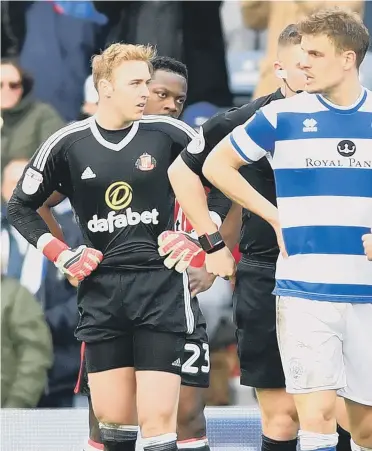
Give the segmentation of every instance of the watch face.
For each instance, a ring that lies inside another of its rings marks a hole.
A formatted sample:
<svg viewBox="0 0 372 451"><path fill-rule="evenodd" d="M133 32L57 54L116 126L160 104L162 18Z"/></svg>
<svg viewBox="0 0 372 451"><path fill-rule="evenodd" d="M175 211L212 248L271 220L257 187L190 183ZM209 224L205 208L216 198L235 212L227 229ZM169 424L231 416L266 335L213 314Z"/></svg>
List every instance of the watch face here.
<svg viewBox="0 0 372 451"><path fill-rule="evenodd" d="M206 234L199 237L199 242L201 246L204 251L208 251L212 247L207 235Z"/></svg>
<svg viewBox="0 0 372 451"><path fill-rule="evenodd" d="M215 233L209 235L205 234L199 237L199 242L203 250L206 251L212 250L214 246L222 241L223 241L221 236L219 232L215 232Z"/></svg>
<svg viewBox="0 0 372 451"><path fill-rule="evenodd" d="M199 240L199 242L203 250L204 250L208 249L209 245L209 243L206 237L206 235L203 235L198 238Z"/></svg>

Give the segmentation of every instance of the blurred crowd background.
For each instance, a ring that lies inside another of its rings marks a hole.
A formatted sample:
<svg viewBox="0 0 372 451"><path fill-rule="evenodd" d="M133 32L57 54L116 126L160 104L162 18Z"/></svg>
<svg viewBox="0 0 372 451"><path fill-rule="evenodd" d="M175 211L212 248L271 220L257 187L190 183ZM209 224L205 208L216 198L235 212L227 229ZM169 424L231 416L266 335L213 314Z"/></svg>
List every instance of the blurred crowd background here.
<svg viewBox="0 0 372 451"><path fill-rule="evenodd" d="M251 99L271 92L278 87L271 65L275 58L277 37L282 29L313 10L328 5L344 5L360 13L372 35L372 1L172 1L1 1L1 161L2 182L1 215L1 407L69 407L85 405L84 399L73 395L80 364L80 346L73 336L78 317L75 289L59 271L9 225L5 214L6 204L28 160L43 141L63 125L94 113L97 97L90 77L90 57L114 41L157 45L158 54L174 57L185 63L189 71L189 85L188 98L182 119L196 128L218 111L241 105ZM239 387L239 376L232 311L232 286L228 282L218 278L212 288L200 296L201 307L206 317L211 344L211 386L208 392L207 404L217 406L255 402L252 393ZM54 214L61 225L67 242L72 246L82 240L67 199L54 208ZM369 52L361 70L362 84L372 89L372 52Z"/></svg>

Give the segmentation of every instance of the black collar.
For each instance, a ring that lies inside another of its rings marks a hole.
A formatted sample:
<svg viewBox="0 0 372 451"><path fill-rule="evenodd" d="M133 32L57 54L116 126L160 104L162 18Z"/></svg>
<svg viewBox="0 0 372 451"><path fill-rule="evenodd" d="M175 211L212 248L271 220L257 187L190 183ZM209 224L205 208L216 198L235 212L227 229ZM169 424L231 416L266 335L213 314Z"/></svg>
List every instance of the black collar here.
<svg viewBox="0 0 372 451"><path fill-rule="evenodd" d="M272 94L273 101L274 100L278 100L283 99L285 98L282 93L281 89L280 88Z"/></svg>

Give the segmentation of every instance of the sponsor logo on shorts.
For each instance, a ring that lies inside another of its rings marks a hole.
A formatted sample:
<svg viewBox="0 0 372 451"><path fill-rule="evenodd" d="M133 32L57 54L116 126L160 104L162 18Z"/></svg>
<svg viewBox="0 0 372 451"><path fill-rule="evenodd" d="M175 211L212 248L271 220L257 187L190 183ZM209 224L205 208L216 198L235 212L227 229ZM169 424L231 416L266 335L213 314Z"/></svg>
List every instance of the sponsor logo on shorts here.
<svg viewBox="0 0 372 451"><path fill-rule="evenodd" d="M172 364L172 366L179 367L181 367L181 362L180 358L176 359Z"/></svg>
<svg viewBox="0 0 372 451"><path fill-rule="evenodd" d="M88 221L88 229L92 232L106 232L113 233L115 229L124 228L128 226L134 226L141 223L146 224L159 224L158 220L159 212L155 209L148 211L137 212L132 210L129 206L133 198L133 189L127 182L113 182L107 189L105 193L105 201L108 207L115 211L109 212L106 218L98 218L98 214L94 215L92 219ZM119 209L122 212L118 213Z"/></svg>
<svg viewBox="0 0 372 451"><path fill-rule="evenodd" d="M304 373L304 368L302 362L297 358L293 358L290 360L289 367L289 371L292 379L297 381L297 380L301 378L301 377Z"/></svg>

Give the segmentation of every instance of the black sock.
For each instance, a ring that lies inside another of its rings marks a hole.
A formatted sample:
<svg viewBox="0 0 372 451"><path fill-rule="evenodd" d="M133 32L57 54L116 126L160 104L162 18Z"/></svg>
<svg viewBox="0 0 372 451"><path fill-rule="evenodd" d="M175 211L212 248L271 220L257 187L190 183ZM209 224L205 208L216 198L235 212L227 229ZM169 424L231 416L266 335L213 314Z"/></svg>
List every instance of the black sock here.
<svg viewBox="0 0 372 451"><path fill-rule="evenodd" d="M137 426L122 426L116 427L112 425L100 423L100 430L102 441L104 444L104 451L135 451L137 438Z"/></svg>
<svg viewBox="0 0 372 451"><path fill-rule="evenodd" d="M337 448L336 446L336 451L351 451L351 445L350 440L351 442L351 437L350 433L342 428L341 426L337 425L337 433L339 434Z"/></svg>
<svg viewBox="0 0 372 451"><path fill-rule="evenodd" d="M174 433L164 434L159 436L147 438L142 438L143 451L178 451L177 444L177 435Z"/></svg>
<svg viewBox="0 0 372 451"><path fill-rule="evenodd" d="M125 442L105 442L104 447L104 451L135 451L136 445L136 441L127 441Z"/></svg>
<svg viewBox="0 0 372 451"><path fill-rule="evenodd" d="M144 451L178 451L176 441L172 442L155 444L143 447Z"/></svg>
<svg viewBox="0 0 372 451"><path fill-rule="evenodd" d="M262 440L261 451L296 451L297 445L297 438L290 440L283 441L279 441L269 438L264 435L262 435Z"/></svg>
<svg viewBox="0 0 372 451"><path fill-rule="evenodd" d="M181 450L188 451L210 451L210 449L207 438L205 436L204 438L188 440L182 441L177 443L178 448L177 449L183 451Z"/></svg>
<svg viewBox="0 0 372 451"><path fill-rule="evenodd" d="M200 447L189 447L186 449L185 447L185 450L186 451L210 451L210 448L208 444L204 444L204 446ZM180 450L184 449L184 448L179 448L179 447L176 449Z"/></svg>
<svg viewBox="0 0 372 451"><path fill-rule="evenodd" d="M205 445L201 447L197 447L187 448L187 451L210 451L210 448L208 444L205 444ZM182 448L177 448L177 450L184 449ZM184 450L186 451L186 449Z"/></svg>

